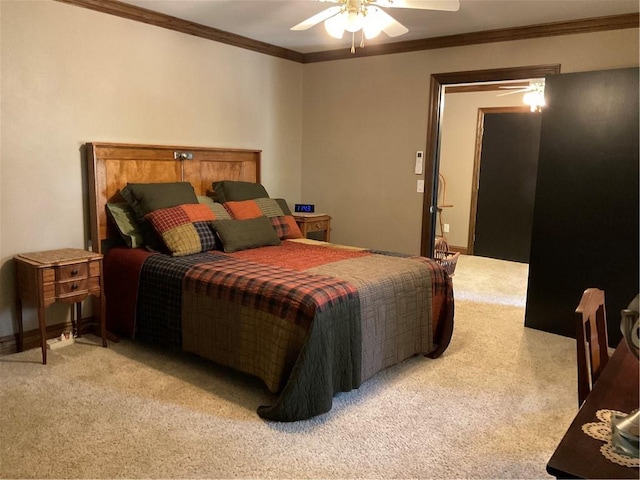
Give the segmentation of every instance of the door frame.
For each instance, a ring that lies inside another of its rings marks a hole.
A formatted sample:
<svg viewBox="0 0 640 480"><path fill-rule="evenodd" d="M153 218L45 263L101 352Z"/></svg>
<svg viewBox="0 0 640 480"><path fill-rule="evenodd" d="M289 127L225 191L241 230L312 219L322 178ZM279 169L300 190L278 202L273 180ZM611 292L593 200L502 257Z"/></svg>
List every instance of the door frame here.
<svg viewBox="0 0 640 480"><path fill-rule="evenodd" d="M478 117L476 131L476 136L474 157L474 161L469 219L469 228L466 254L473 255L474 250L478 193L479 189L482 148L485 115L489 114L510 113L530 113L535 114L538 112L531 112L530 107L525 105L521 106L491 107L478 108Z"/></svg>
<svg viewBox="0 0 640 480"><path fill-rule="evenodd" d="M449 85L517 80L524 80L532 78L540 78L550 75L560 73L560 63L543 65L493 69L432 74L430 84L428 117L427 121L426 164L430 166L425 172L425 192L423 198L423 206L421 236L421 256L433 257L437 218L437 183L439 168L440 141L444 108L444 87Z"/></svg>

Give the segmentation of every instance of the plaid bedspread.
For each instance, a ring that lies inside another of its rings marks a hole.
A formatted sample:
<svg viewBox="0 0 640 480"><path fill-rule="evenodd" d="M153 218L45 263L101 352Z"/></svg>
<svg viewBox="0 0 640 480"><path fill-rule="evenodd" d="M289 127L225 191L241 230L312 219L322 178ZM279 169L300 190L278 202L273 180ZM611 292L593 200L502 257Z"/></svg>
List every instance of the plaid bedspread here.
<svg viewBox="0 0 640 480"><path fill-rule="evenodd" d="M187 271L184 282L184 289L191 293L210 296L217 300L221 300L253 308L292 322L305 328L309 327L317 313L324 311L341 302L356 297L357 293L353 286L334 277L315 275L229 257L211 263L195 265Z"/></svg>
<svg viewBox="0 0 640 480"><path fill-rule="evenodd" d="M227 366L259 377L278 397L274 405L260 407L257 413L266 420L288 421L305 419L331 410L334 393L351 390L379 371L418 353L428 353L434 349L432 319L435 304L452 301L451 281L435 262L419 257L405 257L354 249L319 246L302 241L284 241L282 247L267 247L230 254L210 253L178 258L155 254L146 260L141 273L137 319L137 335L157 342L177 346Z"/></svg>
<svg viewBox="0 0 640 480"><path fill-rule="evenodd" d="M226 258L219 255L206 253L180 257L175 257L159 254L149 256L143 264L138 291L137 310L134 328L136 339L172 347L182 347L182 328L180 319L182 311L182 285L184 277L187 271L196 265L213 262Z"/></svg>

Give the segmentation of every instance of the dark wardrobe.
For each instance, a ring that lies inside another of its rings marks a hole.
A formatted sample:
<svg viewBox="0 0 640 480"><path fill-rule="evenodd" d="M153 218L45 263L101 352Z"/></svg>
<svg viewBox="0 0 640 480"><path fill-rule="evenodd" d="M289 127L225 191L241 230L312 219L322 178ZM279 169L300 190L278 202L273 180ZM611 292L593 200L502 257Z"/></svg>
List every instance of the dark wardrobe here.
<svg viewBox="0 0 640 480"><path fill-rule="evenodd" d="M638 68L621 69L556 75L547 77L545 86L547 105L542 114L540 145L532 230L529 276L525 321L526 326L575 338L574 312L583 291L590 286L605 290L609 343L614 347L620 340L620 312L639 292L639 85Z"/></svg>

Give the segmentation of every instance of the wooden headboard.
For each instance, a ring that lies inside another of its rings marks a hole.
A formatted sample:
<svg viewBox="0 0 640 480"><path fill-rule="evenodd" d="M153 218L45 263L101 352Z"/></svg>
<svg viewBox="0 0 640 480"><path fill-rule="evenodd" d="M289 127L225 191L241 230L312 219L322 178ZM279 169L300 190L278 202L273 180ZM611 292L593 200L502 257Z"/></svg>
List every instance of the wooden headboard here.
<svg viewBox="0 0 640 480"><path fill-rule="evenodd" d="M174 146L141 145L109 143L86 143L86 151L88 170L90 221L90 232L93 251L103 252L103 241L118 235L108 221L105 207L107 203L123 201L119 191L128 183L152 183L186 181L192 184L197 195L205 195L211 190L213 181L228 180L238 180L254 182L260 182L260 170L261 150L232 149Z"/></svg>

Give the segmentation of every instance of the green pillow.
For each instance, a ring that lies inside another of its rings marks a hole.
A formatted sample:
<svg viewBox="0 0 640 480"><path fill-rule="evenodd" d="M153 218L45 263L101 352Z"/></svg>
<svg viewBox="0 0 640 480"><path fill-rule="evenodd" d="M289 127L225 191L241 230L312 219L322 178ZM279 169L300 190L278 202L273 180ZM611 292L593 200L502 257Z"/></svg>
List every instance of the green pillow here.
<svg viewBox="0 0 640 480"><path fill-rule="evenodd" d="M224 180L224 181L213 182L212 186L214 193L214 198L216 202L223 203L230 201L237 201L250 200L258 198L268 198L269 196L264 186L258 183L239 181Z"/></svg>
<svg viewBox="0 0 640 480"><path fill-rule="evenodd" d="M278 203L282 210L284 214L285 215L292 215L292 213L285 199L281 198L275 198L276 202Z"/></svg>
<svg viewBox="0 0 640 480"><path fill-rule="evenodd" d="M214 220L212 224L223 246L225 252L234 252L242 250L264 246L276 246L282 244L270 221L267 217L262 216L260 217L244 220Z"/></svg>
<svg viewBox="0 0 640 480"><path fill-rule="evenodd" d="M127 203L120 203L106 204L107 214L116 227L125 244L130 248L138 248L144 246L144 240L142 234L139 230L134 213Z"/></svg>
<svg viewBox="0 0 640 480"><path fill-rule="evenodd" d="M199 203L192 185L188 182L174 182L170 183L128 183L120 192L122 196L128 203L135 213L137 218L142 218L147 214L156 210L178 206L184 204L195 204Z"/></svg>
<svg viewBox="0 0 640 480"><path fill-rule="evenodd" d="M144 218L147 214L157 210L174 207L185 204L195 204L199 203L192 185L188 182L170 182L166 183L129 183L119 192L133 210L138 227L144 239L145 246L151 250L163 250L163 244L150 223Z"/></svg>

